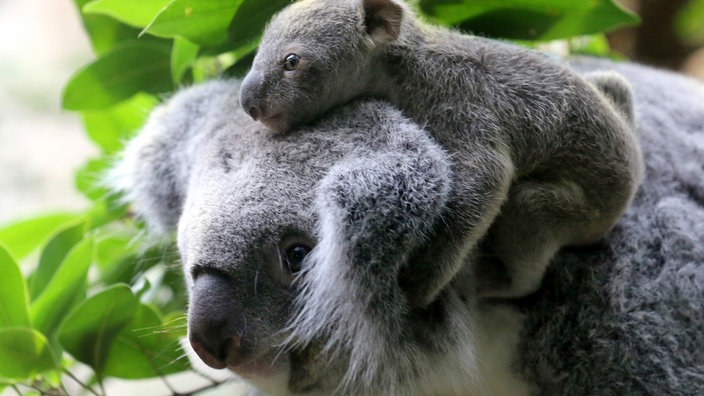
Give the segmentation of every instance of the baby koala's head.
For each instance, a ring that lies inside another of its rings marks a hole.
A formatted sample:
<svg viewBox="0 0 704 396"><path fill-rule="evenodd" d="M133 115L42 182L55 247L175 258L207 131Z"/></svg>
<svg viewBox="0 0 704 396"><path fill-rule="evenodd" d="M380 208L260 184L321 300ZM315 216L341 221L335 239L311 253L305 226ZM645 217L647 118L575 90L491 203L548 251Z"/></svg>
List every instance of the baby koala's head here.
<svg viewBox="0 0 704 396"><path fill-rule="evenodd" d="M403 4L393 0L304 0L292 4L284 9L272 19L265 31L251 69L243 81L240 98L243 108L251 117L277 132L282 133L298 125L312 121L331 108L369 93L369 86L374 84L372 77L373 57L383 45L396 39L400 32L400 23L404 10Z"/></svg>

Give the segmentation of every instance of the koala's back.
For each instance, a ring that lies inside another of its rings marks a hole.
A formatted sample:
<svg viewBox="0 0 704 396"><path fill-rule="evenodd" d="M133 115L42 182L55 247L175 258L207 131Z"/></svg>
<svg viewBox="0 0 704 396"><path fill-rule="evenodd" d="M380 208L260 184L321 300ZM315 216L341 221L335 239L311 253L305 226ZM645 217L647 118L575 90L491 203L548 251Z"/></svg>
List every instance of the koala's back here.
<svg viewBox="0 0 704 396"><path fill-rule="evenodd" d="M637 126L646 166L643 184L632 205L600 247L586 250L566 250L558 255L547 273L541 290L530 300L525 300L526 321L517 355L521 371L536 384L539 395L704 395L704 283L704 86L696 81L671 73L627 63L618 64L594 59L573 59L571 65L583 72L614 69L626 76L633 86Z"/></svg>

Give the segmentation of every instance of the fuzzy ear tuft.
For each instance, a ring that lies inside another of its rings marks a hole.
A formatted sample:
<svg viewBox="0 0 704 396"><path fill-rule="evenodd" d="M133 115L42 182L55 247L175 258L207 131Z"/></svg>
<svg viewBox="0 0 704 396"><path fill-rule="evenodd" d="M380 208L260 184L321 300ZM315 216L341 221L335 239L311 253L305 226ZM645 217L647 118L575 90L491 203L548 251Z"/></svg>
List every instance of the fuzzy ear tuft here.
<svg viewBox="0 0 704 396"><path fill-rule="evenodd" d="M630 124L634 124L635 120L633 97L633 90L627 79L623 76L616 72L610 71L599 71L588 73L584 76L585 80L593 85L600 93L604 95L609 102L627 119Z"/></svg>
<svg viewBox="0 0 704 396"><path fill-rule="evenodd" d="M364 22L367 33L375 43L380 44L391 42L399 37L401 28L401 23L404 11L403 7L393 0L363 0L362 3L364 10Z"/></svg>
<svg viewBox="0 0 704 396"><path fill-rule="evenodd" d="M123 202L130 205L136 216L144 220L151 234L162 237L175 228L180 215L183 198L182 188L177 165L172 158L180 154L175 150L179 142L178 138L171 138L175 136L182 137L169 121L173 118L170 105L162 105L152 112L148 121L137 136L130 141L105 176L105 183L113 193L121 193Z"/></svg>
<svg viewBox="0 0 704 396"><path fill-rule="evenodd" d="M226 111L221 110L223 103L238 92L238 83L216 80L180 91L166 102L154 109L138 135L128 142L121 156L105 176L105 183L114 193L122 193L124 202L130 205L137 216L143 219L152 233L158 235L164 235L175 229L179 220L184 202L192 165L194 148L201 145L196 140L213 130L211 121L223 113L223 119L234 116ZM235 103L226 109L240 109L237 102L231 101L226 103Z"/></svg>

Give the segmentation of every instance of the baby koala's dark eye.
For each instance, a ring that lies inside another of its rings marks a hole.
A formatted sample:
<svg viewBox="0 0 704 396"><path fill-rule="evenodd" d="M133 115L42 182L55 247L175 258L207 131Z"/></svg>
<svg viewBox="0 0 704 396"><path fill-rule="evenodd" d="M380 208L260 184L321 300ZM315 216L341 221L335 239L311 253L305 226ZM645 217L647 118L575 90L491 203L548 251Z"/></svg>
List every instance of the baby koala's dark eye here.
<svg viewBox="0 0 704 396"><path fill-rule="evenodd" d="M303 261L312 249L308 246L303 244L298 243L290 246L284 251L285 255L284 260L287 267L290 273L294 274L300 271L302 266Z"/></svg>
<svg viewBox="0 0 704 396"><path fill-rule="evenodd" d="M284 69L288 71L292 71L295 70L298 66L300 62L300 58L298 55L294 54L290 54L286 56L284 63Z"/></svg>

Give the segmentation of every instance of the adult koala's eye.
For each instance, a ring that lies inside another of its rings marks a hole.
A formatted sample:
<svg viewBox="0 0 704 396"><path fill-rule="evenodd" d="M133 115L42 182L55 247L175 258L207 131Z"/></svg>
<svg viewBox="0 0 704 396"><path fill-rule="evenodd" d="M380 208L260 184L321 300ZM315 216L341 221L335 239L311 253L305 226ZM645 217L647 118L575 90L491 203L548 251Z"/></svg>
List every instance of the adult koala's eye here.
<svg viewBox="0 0 704 396"><path fill-rule="evenodd" d="M284 261L286 266L290 273L294 274L300 271L302 266L303 261L312 249L308 246L300 243L295 243L285 249L284 256Z"/></svg>
<svg viewBox="0 0 704 396"><path fill-rule="evenodd" d="M298 66L300 62L300 58L298 55L294 54L290 54L286 56L284 63L284 69L287 71L291 71L295 70Z"/></svg>

